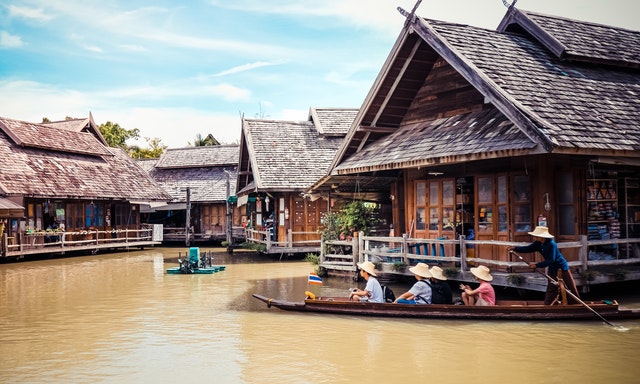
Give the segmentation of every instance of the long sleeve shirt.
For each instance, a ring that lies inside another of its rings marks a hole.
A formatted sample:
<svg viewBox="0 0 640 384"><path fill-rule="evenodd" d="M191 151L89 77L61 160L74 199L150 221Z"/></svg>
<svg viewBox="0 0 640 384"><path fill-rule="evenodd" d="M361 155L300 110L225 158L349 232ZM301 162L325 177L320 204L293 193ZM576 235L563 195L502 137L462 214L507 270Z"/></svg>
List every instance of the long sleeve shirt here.
<svg viewBox="0 0 640 384"><path fill-rule="evenodd" d="M539 241L535 241L529 245L525 246L514 247L514 251L524 253L538 252L543 256L544 260L535 264L537 268L543 268L548 267L549 275L554 276L557 274L558 268L564 271L569 270L569 266L566 260L560 252L555 241L552 239L546 239L543 243Z"/></svg>

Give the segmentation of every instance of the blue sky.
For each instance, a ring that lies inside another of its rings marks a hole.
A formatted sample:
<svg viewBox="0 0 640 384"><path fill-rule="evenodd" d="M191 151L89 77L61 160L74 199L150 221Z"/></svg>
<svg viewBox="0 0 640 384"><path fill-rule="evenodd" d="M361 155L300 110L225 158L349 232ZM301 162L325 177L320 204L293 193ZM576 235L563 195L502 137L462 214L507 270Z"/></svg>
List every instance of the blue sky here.
<svg viewBox="0 0 640 384"><path fill-rule="evenodd" d="M92 113L96 123L115 122L128 129L139 128L142 137L157 138L170 147L184 147L198 135L212 134L223 143L239 143L241 116L293 120L305 120L310 107L360 107L400 31L404 20L396 9L398 5L410 11L415 0L197 0L191 1L143 0L40 0L8 1L0 1L0 116L36 122L46 117L53 121L71 117L86 117ZM519 0L516 7L526 10L640 30L640 0ZM422 17L495 29L506 10L501 0L423 0L417 12ZM134 144L147 146L142 140Z"/></svg>

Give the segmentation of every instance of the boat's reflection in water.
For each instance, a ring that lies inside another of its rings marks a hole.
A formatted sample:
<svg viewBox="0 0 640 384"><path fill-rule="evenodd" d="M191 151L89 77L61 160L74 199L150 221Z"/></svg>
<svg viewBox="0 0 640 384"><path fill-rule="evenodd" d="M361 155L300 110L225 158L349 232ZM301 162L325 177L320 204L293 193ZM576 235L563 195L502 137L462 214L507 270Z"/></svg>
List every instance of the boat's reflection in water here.
<svg viewBox="0 0 640 384"><path fill-rule="evenodd" d="M517 381L525 383L584 382L633 383L639 374L640 321L624 321L624 332L600 322L515 322L395 319L293 313L267 307L250 296L254 291L270 297L300 300L307 289L306 274L313 269L306 262L265 262L263 258L237 253L227 260L222 258L215 261L227 265L226 270L212 275L167 275L164 269L176 265L177 249L162 248L135 252L0 265L0 378L1 382L148 383L203 382L228 383L325 383L438 381L448 383L475 381L499 383ZM349 281L325 279L324 293L335 295L355 285ZM629 298L627 304L639 304L637 299Z"/></svg>

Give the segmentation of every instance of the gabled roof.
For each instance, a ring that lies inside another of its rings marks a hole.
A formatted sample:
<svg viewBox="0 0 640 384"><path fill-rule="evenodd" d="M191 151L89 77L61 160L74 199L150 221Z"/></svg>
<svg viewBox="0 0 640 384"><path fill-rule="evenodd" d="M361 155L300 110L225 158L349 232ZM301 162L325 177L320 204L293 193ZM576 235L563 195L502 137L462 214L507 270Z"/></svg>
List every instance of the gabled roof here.
<svg viewBox="0 0 640 384"><path fill-rule="evenodd" d="M93 134L87 132L63 129L59 129L50 125L41 124L37 124L16 120L4 118L0 118L0 129L17 145L23 147L30 147L63 152L74 153L97 156L112 156L105 145Z"/></svg>
<svg viewBox="0 0 640 384"><path fill-rule="evenodd" d="M173 203L186 202L186 188L190 190L190 201L201 203L219 203L226 202L227 196L227 179L229 180L230 194L234 194L237 175L237 168L239 153L239 145L213 145L209 146L190 147L174 149L168 149L158 161L139 160L139 164L148 171L152 178L171 196Z"/></svg>
<svg viewBox="0 0 640 384"><path fill-rule="evenodd" d="M330 164L357 112L357 109L343 109L311 108L308 121L292 121L249 119L242 119L242 129L240 167L240 177L238 183L239 191L257 190L268 191L304 191L311 185L328 172Z"/></svg>
<svg viewBox="0 0 640 384"><path fill-rule="evenodd" d="M460 99L460 109L457 113L454 105L447 109L461 115L474 111L463 109L469 98L478 99L484 110L493 108L522 133L507 149L492 142L503 138L489 135L490 126L474 128L486 133L482 145L475 141L469 144L484 156L501 157L529 153L575 153L591 155L640 156L640 71L635 69L640 43L640 32L515 11L511 9L502 24L505 31L493 31L470 26L416 18L406 24L370 91L332 165L333 169L371 144L380 149L367 160L370 165L380 163L374 170L388 169L388 160L404 140L389 141L389 137L402 138L397 131L402 130L418 142L429 136L410 130L423 121L423 128L440 126L436 120L450 116L423 116L407 115L414 102L421 102L419 110L429 110L429 103L436 105L439 96L419 92L429 92L427 80L432 71L445 65L454 69L459 78L451 77L452 82L466 82L469 86L468 96ZM424 162L460 162L470 160L468 156L455 150L457 143L447 143L448 151L431 151L424 154ZM457 130L471 129L464 117L460 115ZM408 163L394 162L396 170L411 165L413 160L407 159ZM454 137L459 140L467 137L459 131ZM373 144L385 140L389 145ZM607 52L613 46L619 52ZM364 155L358 154L357 159L364 159ZM357 163L355 157L349 168Z"/></svg>
<svg viewBox="0 0 640 384"><path fill-rule="evenodd" d="M224 145L203 146L179 148L167 149L154 166L157 168L179 168L202 167L237 165L239 153L239 146L234 144Z"/></svg>
<svg viewBox="0 0 640 384"><path fill-rule="evenodd" d="M91 113L89 113L89 118L77 118L67 119L62 121L58 121L42 123L40 125L58 129L62 129L75 132L84 132L93 134L104 146L109 146L100 132L99 128L94 121Z"/></svg>
<svg viewBox="0 0 640 384"><path fill-rule="evenodd" d="M550 15L544 15L518 9L511 7L496 30L503 32L527 33L533 36L558 58L576 62L595 63L640 69L640 44L638 44L638 32L621 28L569 19Z"/></svg>
<svg viewBox="0 0 640 384"><path fill-rule="evenodd" d="M59 129L0 117L0 158L4 160L0 173L0 194L6 196L20 196L50 198L80 198L126 200L168 200L169 196L121 149L105 147L90 133L65 131L63 136L55 136ZM62 142L57 144L52 142L54 138Z"/></svg>

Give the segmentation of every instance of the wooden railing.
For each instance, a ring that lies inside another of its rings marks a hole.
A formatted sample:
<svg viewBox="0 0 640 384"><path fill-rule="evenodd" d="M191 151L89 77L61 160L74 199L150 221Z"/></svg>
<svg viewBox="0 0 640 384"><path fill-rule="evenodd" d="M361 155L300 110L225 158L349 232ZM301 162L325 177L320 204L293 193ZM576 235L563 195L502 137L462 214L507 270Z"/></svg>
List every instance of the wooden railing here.
<svg viewBox="0 0 640 384"><path fill-rule="evenodd" d="M321 245L320 234L317 232L305 232L299 231L299 232L288 230L286 234L286 238L282 241L276 241L271 239L272 235L271 231L267 230L259 230L246 228L245 231L245 237L246 241L265 245L267 252L279 248L294 249L298 247L315 247L319 250ZM317 239L303 240L293 240L298 237L305 238L310 237L317 237Z"/></svg>
<svg viewBox="0 0 640 384"><path fill-rule="evenodd" d="M41 231L25 233L20 233L10 237L6 234L2 234L2 244L0 248L2 256L9 256L18 255L26 253L33 254L38 253L59 252L81 248L104 248L118 244L125 246L130 243L153 242L153 227L149 226L144 226L140 229L89 230L83 231Z"/></svg>
<svg viewBox="0 0 640 384"><path fill-rule="evenodd" d="M529 244L502 241L486 240L466 240L462 235L458 240L448 239L429 239L401 237L366 236L362 234L349 241L322 241L320 260L321 265L330 269L346 269L355 271L357 263L367 260L385 264L395 264L412 265L418 262L437 263L459 263L461 270L468 270L468 264L483 264L493 268L507 271L524 267L521 260L498 260L476 257L474 252L468 252L482 245L501 247L507 256L507 247ZM601 266L616 266L632 264L640 264L640 258L614 256L604 259L590 259L590 248L601 246L627 246L640 245L640 239L619 239L588 241L586 236L581 236L579 241L558 243L559 249L579 248L578 260L568 262L571 267L584 271L590 267Z"/></svg>

